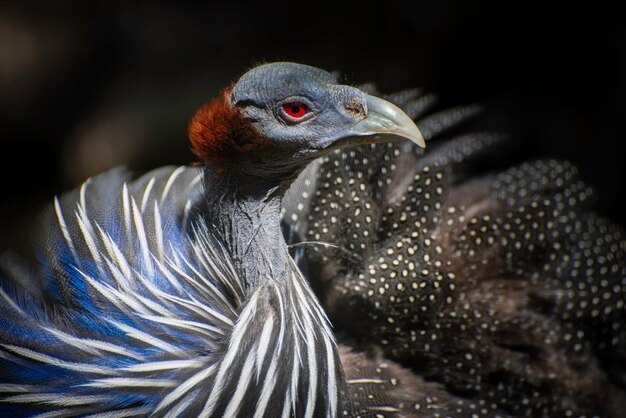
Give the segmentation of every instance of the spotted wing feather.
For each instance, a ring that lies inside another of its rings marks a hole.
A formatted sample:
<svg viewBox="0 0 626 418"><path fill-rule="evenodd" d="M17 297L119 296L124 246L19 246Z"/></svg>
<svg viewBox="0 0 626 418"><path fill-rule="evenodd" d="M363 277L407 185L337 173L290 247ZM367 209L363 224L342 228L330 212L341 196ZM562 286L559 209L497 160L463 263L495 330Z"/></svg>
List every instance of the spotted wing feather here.
<svg viewBox="0 0 626 418"><path fill-rule="evenodd" d="M624 330L626 289L626 241L620 228L590 211L593 191L581 181L575 168L569 163L552 160L528 162L501 171L487 172L479 162L504 140L485 132L433 139L476 110L470 107L416 121L429 140L426 152L409 145L378 145L337 152L323 159L315 169L316 186L308 190L309 200L289 202L302 207L296 223L304 240L302 262L307 265L308 275L340 333L367 346L381 346L385 355L410 367L424 379L443 383L448 390L478 402L493 403L513 416L525 413L538 416L613 414L624 406ZM416 106L416 96L400 94L396 96L407 109Z"/></svg>

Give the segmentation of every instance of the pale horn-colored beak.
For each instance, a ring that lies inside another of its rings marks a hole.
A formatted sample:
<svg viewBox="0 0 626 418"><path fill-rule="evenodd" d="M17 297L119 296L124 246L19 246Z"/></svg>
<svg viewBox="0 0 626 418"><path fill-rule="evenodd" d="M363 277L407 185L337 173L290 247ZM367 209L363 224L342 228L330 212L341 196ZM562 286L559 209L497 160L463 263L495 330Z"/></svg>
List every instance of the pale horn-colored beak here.
<svg viewBox="0 0 626 418"><path fill-rule="evenodd" d="M398 140L407 139L423 148L426 146L423 136L414 122L405 112L395 105L383 99L366 94L367 114L366 118L358 122L352 129L352 134L357 137L360 136L367 136L368 138L364 138L366 143L387 142Z"/></svg>

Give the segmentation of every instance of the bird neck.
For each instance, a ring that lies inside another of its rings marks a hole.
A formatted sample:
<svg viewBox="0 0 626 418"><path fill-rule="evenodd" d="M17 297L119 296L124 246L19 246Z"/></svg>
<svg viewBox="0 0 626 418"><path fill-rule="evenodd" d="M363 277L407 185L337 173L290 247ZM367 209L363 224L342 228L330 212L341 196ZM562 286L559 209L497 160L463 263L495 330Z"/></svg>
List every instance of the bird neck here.
<svg viewBox="0 0 626 418"><path fill-rule="evenodd" d="M208 224L213 226L225 245L247 290L255 289L269 277L275 280L281 280L288 275L290 267L288 249L281 230L280 213L281 201L287 186L284 182L274 179L266 179L247 175L238 170L223 170L218 167L208 165L205 170L206 207L205 212Z"/></svg>
<svg viewBox="0 0 626 418"><path fill-rule="evenodd" d="M207 221L222 240L247 293L238 318L223 349L222 357L201 417L226 416L270 416L335 417L342 402L343 378L336 346L328 320L315 295L290 256L281 230L280 217L281 200L290 181L245 176L236 171L222 171L210 166L205 170L206 210ZM254 380L261 390L245 390Z"/></svg>

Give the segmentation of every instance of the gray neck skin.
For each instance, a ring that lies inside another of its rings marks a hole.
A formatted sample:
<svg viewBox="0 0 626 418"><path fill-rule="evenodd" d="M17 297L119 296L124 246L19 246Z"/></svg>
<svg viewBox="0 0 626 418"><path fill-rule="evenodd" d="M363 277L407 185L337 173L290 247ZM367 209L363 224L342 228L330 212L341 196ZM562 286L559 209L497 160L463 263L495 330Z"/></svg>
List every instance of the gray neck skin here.
<svg viewBox="0 0 626 418"><path fill-rule="evenodd" d="M261 178L255 175L245 174L238 170L227 169L222 171L208 164L205 168L205 216L208 224L213 226L225 245L232 258L238 273L243 280L248 291L257 287L270 277L276 280L283 280L287 277L290 267L290 258L280 225L280 211L282 198L287 188L297 173L273 178Z"/></svg>

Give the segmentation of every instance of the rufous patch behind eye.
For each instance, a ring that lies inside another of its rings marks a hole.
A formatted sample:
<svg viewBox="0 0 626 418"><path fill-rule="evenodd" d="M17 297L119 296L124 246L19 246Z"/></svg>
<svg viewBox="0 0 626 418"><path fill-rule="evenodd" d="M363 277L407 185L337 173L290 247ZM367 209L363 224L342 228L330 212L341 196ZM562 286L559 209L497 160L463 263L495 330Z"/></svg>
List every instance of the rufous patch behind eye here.
<svg viewBox="0 0 626 418"><path fill-rule="evenodd" d="M243 160L256 157L269 148L269 141L260 135L238 109L231 107L230 100L231 90L227 89L206 105L201 108L195 115L189 125L189 136L193 153L202 160L222 165L240 162Z"/></svg>

